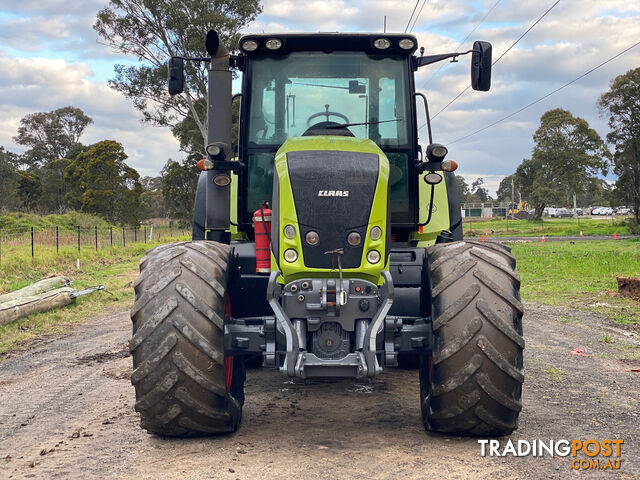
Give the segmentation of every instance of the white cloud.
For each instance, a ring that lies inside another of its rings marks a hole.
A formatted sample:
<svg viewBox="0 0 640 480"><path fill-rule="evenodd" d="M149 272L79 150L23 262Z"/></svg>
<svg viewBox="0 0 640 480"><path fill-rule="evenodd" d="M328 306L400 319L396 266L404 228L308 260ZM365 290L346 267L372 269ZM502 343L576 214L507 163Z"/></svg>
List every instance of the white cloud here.
<svg viewBox="0 0 640 480"><path fill-rule="evenodd" d="M44 58L18 59L0 55L0 62L5 65L13 65L0 80L0 107L4 114L0 122L0 144L14 151L21 151L21 146L15 145L11 137L16 134L20 119L27 114L37 111L48 111L69 105L80 108L95 121L80 139L83 143L88 144L107 139L113 139L123 144L129 157L128 163L139 170L142 175L156 175L169 158L181 158L177 143L168 130L140 125L138 113L128 101L105 84L89 80L93 72L88 65L81 63L69 63L62 59L48 59Z"/></svg>

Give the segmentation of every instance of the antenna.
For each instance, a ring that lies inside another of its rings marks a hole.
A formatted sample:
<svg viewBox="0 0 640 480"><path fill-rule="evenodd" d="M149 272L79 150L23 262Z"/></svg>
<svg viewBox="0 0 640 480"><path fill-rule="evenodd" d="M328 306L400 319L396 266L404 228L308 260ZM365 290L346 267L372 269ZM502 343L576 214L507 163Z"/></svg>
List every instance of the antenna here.
<svg viewBox="0 0 640 480"><path fill-rule="evenodd" d="M383 24L383 33L386 33L386 27L387 17L385 14Z"/></svg>

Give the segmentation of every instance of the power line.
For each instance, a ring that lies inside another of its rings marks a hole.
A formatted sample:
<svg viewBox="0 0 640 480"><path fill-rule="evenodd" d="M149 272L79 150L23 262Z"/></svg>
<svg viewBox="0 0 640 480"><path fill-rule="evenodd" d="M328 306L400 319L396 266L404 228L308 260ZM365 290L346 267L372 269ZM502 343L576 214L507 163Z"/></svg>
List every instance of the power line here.
<svg viewBox="0 0 640 480"><path fill-rule="evenodd" d="M416 0L416 3L410 17L406 27L405 28L404 33L406 33L413 18L420 0Z"/></svg>
<svg viewBox="0 0 640 480"><path fill-rule="evenodd" d="M534 101L528 104L506 116L469 134L463 136L451 142L446 142L444 143L450 145L466 139L500 123L514 116L532 106L536 104L585 77L591 73L612 61L640 44L640 41L622 51L580 75L574 79L555 89Z"/></svg>
<svg viewBox="0 0 640 480"><path fill-rule="evenodd" d="M415 18L413 23L410 29L409 28L409 33L411 33L415 26L427 1L428 0L423 0L423 2L418 13Z"/></svg>
<svg viewBox="0 0 640 480"><path fill-rule="evenodd" d="M458 50L459 47L479 28L489 15L497 6L503 0L497 0L494 4L486 13L481 20L457 45L454 50ZM425 85L425 87L429 85L431 81L445 65L445 63L441 63L438 69L430 76Z"/></svg>
<svg viewBox="0 0 640 480"><path fill-rule="evenodd" d="M500 55L500 57L491 64L494 65L499 62L499 60L503 58L516 44L544 18L561 0L556 0L556 2L544 12L544 14L533 24L509 47Z"/></svg>
<svg viewBox="0 0 640 480"><path fill-rule="evenodd" d="M556 6L562 0L556 0L556 2L550 7L519 37L494 61L493 60L492 67L496 64L525 36ZM457 95L431 118L433 120L441 113L445 110L466 92L472 85L468 85L466 88Z"/></svg>

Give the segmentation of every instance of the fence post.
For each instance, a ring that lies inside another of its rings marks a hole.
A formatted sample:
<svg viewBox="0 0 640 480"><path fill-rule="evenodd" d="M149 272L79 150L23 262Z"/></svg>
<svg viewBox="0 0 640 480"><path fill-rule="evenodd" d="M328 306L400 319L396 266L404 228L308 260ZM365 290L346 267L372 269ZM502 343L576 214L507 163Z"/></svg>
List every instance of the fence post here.
<svg viewBox="0 0 640 480"><path fill-rule="evenodd" d="M122 231L122 236L123 244L123 248L126 247L126 240L125 229L123 226Z"/></svg>
<svg viewBox="0 0 640 480"><path fill-rule="evenodd" d="M95 239L95 246L96 252L98 249L98 227L96 226L94 227Z"/></svg>
<svg viewBox="0 0 640 480"><path fill-rule="evenodd" d="M78 224L77 229L77 246L78 252L80 252L81 246L81 228Z"/></svg>
<svg viewBox="0 0 640 480"><path fill-rule="evenodd" d="M147 241L147 237L146 239L147 234L146 230L146 226L144 226L144 242L146 245Z"/></svg>
<svg viewBox="0 0 640 480"><path fill-rule="evenodd" d="M32 260L34 257L34 228L35 227L31 226L31 234L30 232L31 238L31 254Z"/></svg>
<svg viewBox="0 0 640 480"><path fill-rule="evenodd" d="M59 227L57 226L55 227L56 237L56 253L59 254Z"/></svg>
<svg viewBox="0 0 640 480"><path fill-rule="evenodd" d="M110 226L110 246L113 247L113 228L114 227Z"/></svg>
<svg viewBox="0 0 640 480"><path fill-rule="evenodd" d="M133 227L134 231L134 243L137 243L137 227L135 226Z"/></svg>

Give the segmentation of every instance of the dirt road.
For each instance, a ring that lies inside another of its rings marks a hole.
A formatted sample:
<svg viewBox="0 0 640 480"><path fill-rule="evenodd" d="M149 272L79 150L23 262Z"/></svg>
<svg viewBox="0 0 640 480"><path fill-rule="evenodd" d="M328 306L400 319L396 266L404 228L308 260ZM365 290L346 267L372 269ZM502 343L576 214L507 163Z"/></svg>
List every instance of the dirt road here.
<svg viewBox="0 0 640 480"><path fill-rule="evenodd" d="M419 420L417 371L390 370L374 381L292 382L275 371L255 370L248 372L243 426L236 435L199 439L164 439L147 434L139 428L137 414L133 411L134 391L130 384L131 363L126 344L131 330L127 312L114 313L81 326L65 337L43 341L24 352L15 354L0 363L0 478L242 479L315 478L329 479L454 478L640 478L640 376L626 370L640 367L640 360L621 361L615 357L640 358L640 332L615 328L606 320L590 314L527 303L524 324L527 347L525 351L526 377L520 427L511 439L624 439L619 472L570 471L570 457L533 457L501 458L481 457L477 440L426 434ZM569 354L577 346L590 356ZM612 336L613 344L602 341L607 334Z"/></svg>

